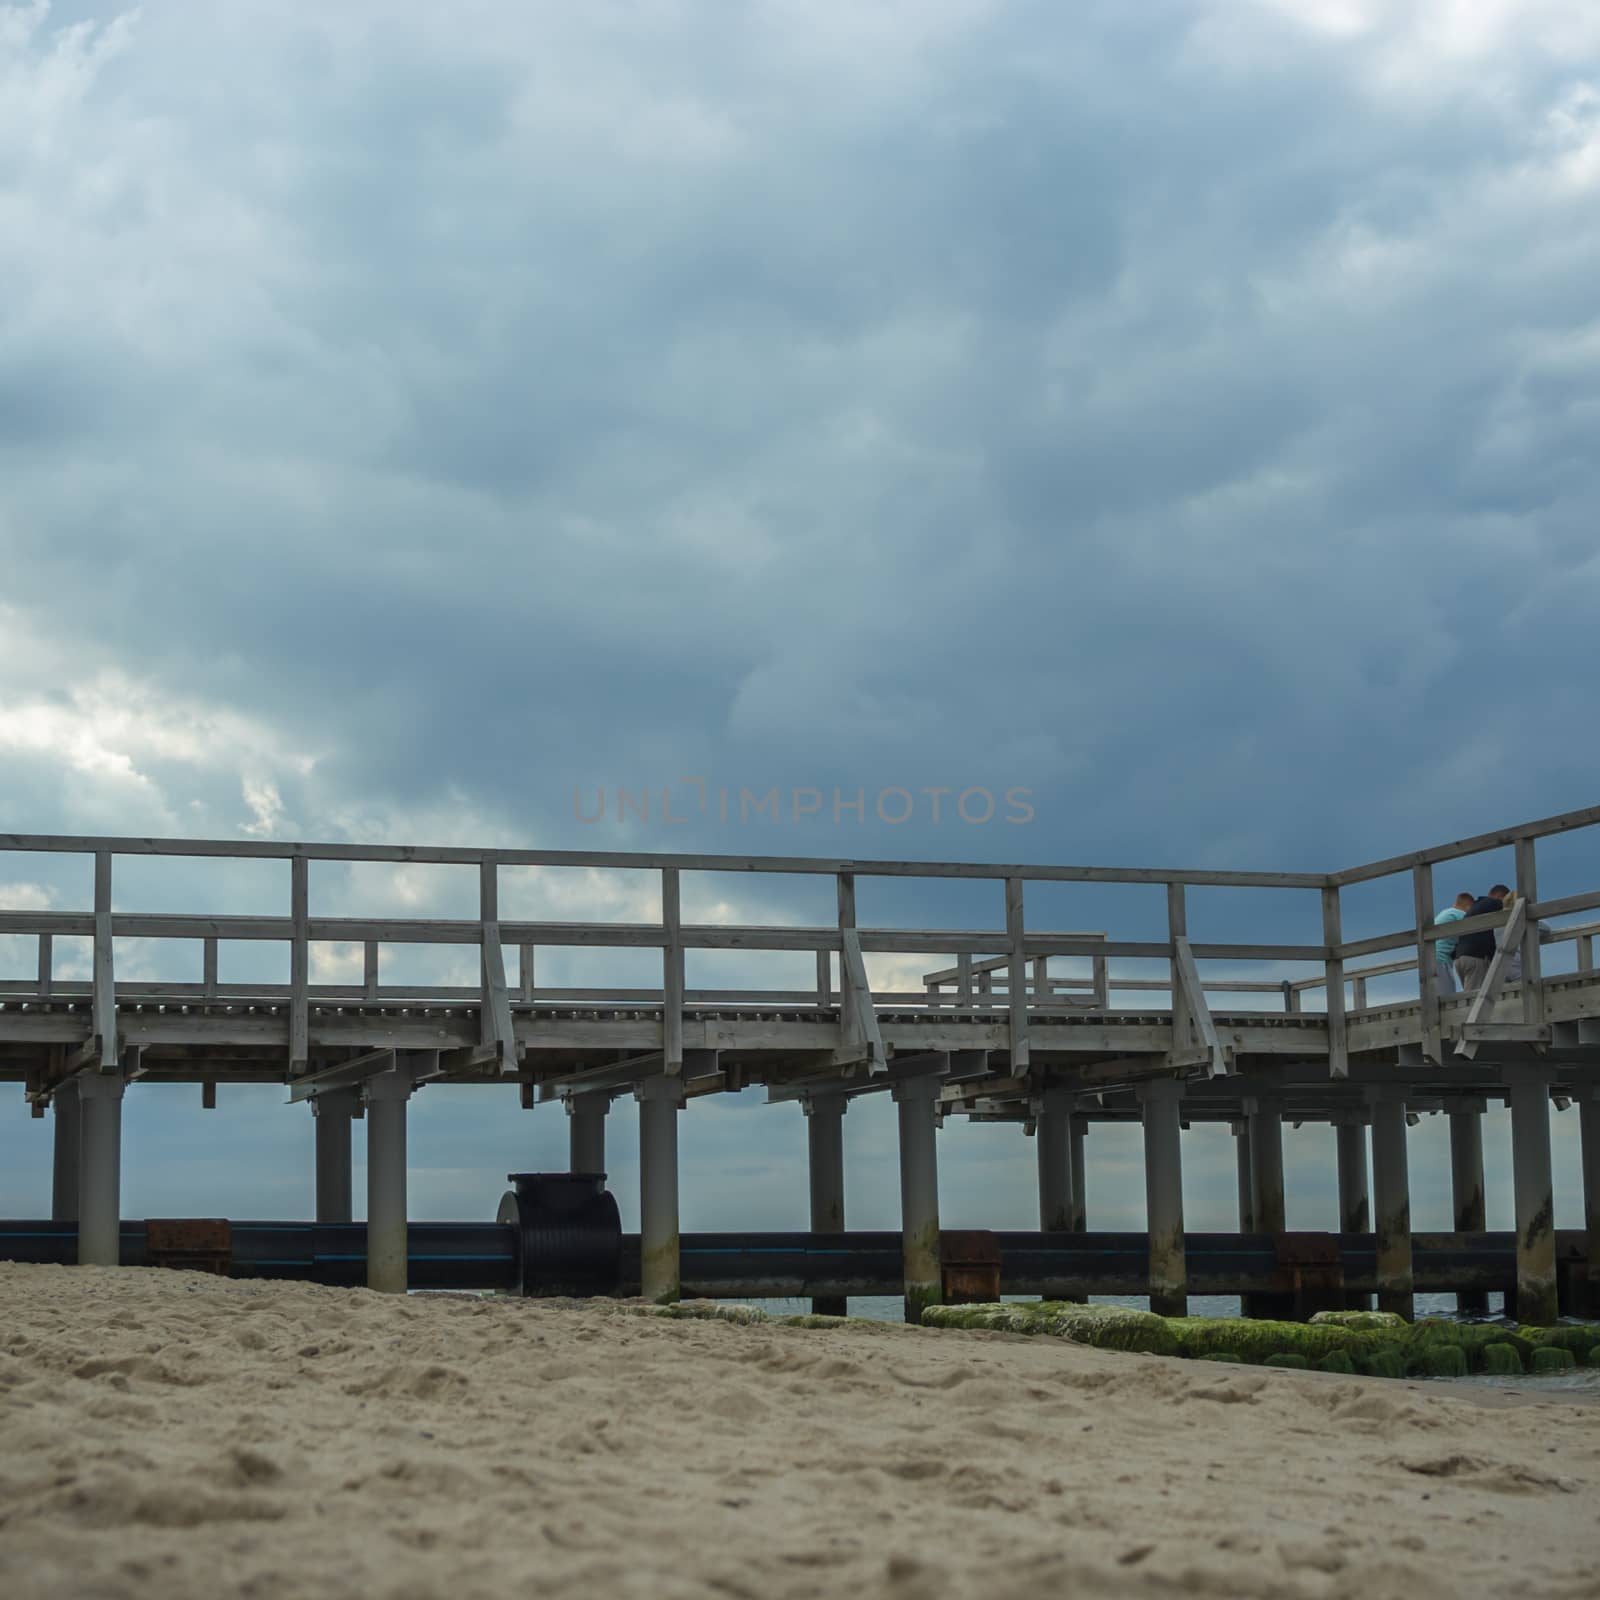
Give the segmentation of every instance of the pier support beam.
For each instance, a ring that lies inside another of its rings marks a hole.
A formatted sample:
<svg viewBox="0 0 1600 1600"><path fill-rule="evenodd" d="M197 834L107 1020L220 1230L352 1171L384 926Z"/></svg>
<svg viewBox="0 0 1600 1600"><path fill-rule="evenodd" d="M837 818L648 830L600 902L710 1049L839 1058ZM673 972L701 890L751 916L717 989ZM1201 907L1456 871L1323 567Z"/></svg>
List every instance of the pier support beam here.
<svg viewBox="0 0 1600 1600"><path fill-rule="evenodd" d="M1063 1233L1073 1231L1071 1140L1070 1129L1072 1092L1062 1088L1049 1088L1041 1098L1035 1119L1035 1135L1038 1181L1040 1230L1047 1233Z"/></svg>
<svg viewBox="0 0 1600 1600"><path fill-rule="evenodd" d="M808 1140L810 1205L810 1226L813 1234L841 1234L845 1228L843 1138L843 1120L848 1102L843 1094L811 1095L804 1103ZM812 1298L812 1312L819 1315L847 1315L847 1301L844 1297L825 1296Z"/></svg>
<svg viewBox="0 0 1600 1600"><path fill-rule="evenodd" d="M681 1293L678 1158L678 1114L685 1100L681 1078L663 1076L644 1081L636 1089L639 1111L641 1229L641 1291L644 1298L658 1304L676 1303Z"/></svg>
<svg viewBox="0 0 1600 1600"><path fill-rule="evenodd" d="M1086 1153L1086 1117L1074 1111L1068 1118L1070 1205L1070 1231L1080 1233L1087 1230Z"/></svg>
<svg viewBox="0 0 1600 1600"><path fill-rule="evenodd" d="M1342 1112L1335 1120L1339 1218L1338 1229L1339 1233L1365 1235L1371 1232L1370 1171L1368 1145L1367 1119L1364 1112ZM1362 1292L1348 1291L1345 1298L1347 1310L1371 1310L1372 1296Z"/></svg>
<svg viewBox="0 0 1600 1600"><path fill-rule="evenodd" d="M1338 1229L1341 1233L1366 1234L1372 1230L1367 1126L1365 1115L1345 1113L1335 1122L1339 1214Z"/></svg>
<svg viewBox="0 0 1600 1600"><path fill-rule="evenodd" d="M1558 1317L1548 1079L1540 1071L1511 1070L1507 1073L1512 1125L1513 1173L1517 1243L1517 1284L1516 1315L1518 1322L1543 1326L1552 1325Z"/></svg>
<svg viewBox="0 0 1600 1600"><path fill-rule="evenodd" d="M1600 1087L1591 1087L1580 1103L1581 1156L1586 1236L1586 1303L1572 1308L1577 1314L1589 1317L1600 1316Z"/></svg>
<svg viewBox="0 0 1600 1600"><path fill-rule="evenodd" d="M904 1276L904 1313L906 1322L918 1325L924 1307L942 1302L941 1256L936 1143L936 1108L940 1091L940 1080L932 1075L901 1080L891 1090L898 1109Z"/></svg>
<svg viewBox="0 0 1600 1600"><path fill-rule="evenodd" d="M1237 1119L1230 1124L1235 1146L1238 1227L1241 1234L1254 1233L1254 1190L1248 1119Z"/></svg>
<svg viewBox="0 0 1600 1600"><path fill-rule="evenodd" d="M120 1264L120 1184L122 1103L126 1085L122 1074L90 1071L79 1074L80 1130L78 1221L78 1264L115 1266Z"/></svg>
<svg viewBox="0 0 1600 1600"><path fill-rule="evenodd" d="M1406 1107L1402 1096L1392 1091L1369 1091L1372 1119L1372 1143L1375 1201L1376 1267L1379 1310L1395 1312L1410 1321L1414 1314L1412 1250L1410 1219Z"/></svg>
<svg viewBox="0 0 1600 1600"><path fill-rule="evenodd" d="M315 1218L318 1223L347 1224L353 1221L352 1140L352 1121L360 1098L354 1088L320 1093L312 1101L315 1144Z"/></svg>
<svg viewBox="0 0 1600 1600"><path fill-rule="evenodd" d="M569 1122L569 1171L573 1173L605 1174L606 1170L606 1120L609 1109L609 1098L603 1093L570 1095L565 1102Z"/></svg>
<svg viewBox="0 0 1600 1600"><path fill-rule="evenodd" d="M78 1216L80 1176L81 1109L77 1079L68 1079L56 1088L51 1098L53 1118L53 1151L52 1220L60 1222L75 1221Z"/></svg>
<svg viewBox="0 0 1600 1600"><path fill-rule="evenodd" d="M1282 1127L1283 1103L1277 1099L1261 1098L1245 1101L1249 1118L1254 1223L1256 1233L1282 1235L1286 1227L1284 1188Z"/></svg>
<svg viewBox="0 0 1600 1600"><path fill-rule="evenodd" d="M1487 1229L1484 1174L1482 1123L1483 1103L1455 1104L1449 1114L1452 1192L1455 1232L1480 1233ZM1459 1290L1456 1295L1458 1313L1465 1315L1484 1315L1488 1310L1487 1290Z"/></svg>
<svg viewBox="0 0 1600 1600"><path fill-rule="evenodd" d="M1187 1282L1181 1162L1181 1112L1182 1084L1176 1079L1157 1079L1139 1085L1143 1124L1149 1249L1149 1287L1152 1312L1165 1316L1187 1315Z"/></svg>
<svg viewBox="0 0 1600 1600"><path fill-rule="evenodd" d="M399 1065L366 1079L363 1088L367 1109L367 1282L369 1289L403 1294L408 1288L407 1189L407 1105L415 1085L410 1069Z"/></svg>

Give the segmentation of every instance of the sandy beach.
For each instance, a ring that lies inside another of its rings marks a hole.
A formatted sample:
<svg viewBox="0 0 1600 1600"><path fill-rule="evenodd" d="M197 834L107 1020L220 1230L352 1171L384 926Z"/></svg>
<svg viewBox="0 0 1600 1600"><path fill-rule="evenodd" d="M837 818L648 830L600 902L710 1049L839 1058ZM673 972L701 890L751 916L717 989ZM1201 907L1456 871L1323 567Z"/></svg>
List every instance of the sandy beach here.
<svg viewBox="0 0 1600 1600"><path fill-rule="evenodd" d="M1570 1399L1120 1355L1018 1335L897 1328L824 1330L659 1320L605 1306L409 1297L151 1271L0 1266L0 1594L32 1597L503 1596L1003 1596L1160 1594L1425 1597L1600 1594L1600 1411Z"/></svg>

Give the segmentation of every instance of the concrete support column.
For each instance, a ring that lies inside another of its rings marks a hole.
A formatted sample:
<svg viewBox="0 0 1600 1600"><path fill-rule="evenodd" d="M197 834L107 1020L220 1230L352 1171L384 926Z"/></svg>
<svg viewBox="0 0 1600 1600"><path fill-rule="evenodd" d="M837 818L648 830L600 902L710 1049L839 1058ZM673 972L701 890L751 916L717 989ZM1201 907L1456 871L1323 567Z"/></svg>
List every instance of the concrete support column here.
<svg viewBox="0 0 1600 1600"><path fill-rule="evenodd" d="M606 1170L606 1119L609 1109L609 1097L603 1093L570 1095L565 1102L569 1122L569 1171L573 1173L605 1174Z"/></svg>
<svg viewBox="0 0 1600 1600"><path fill-rule="evenodd" d="M639 1110L641 1229L641 1291L645 1299L661 1305L678 1301L681 1291L678 1160L678 1113L685 1101L681 1078L661 1076L644 1081L636 1090Z"/></svg>
<svg viewBox="0 0 1600 1600"><path fill-rule="evenodd" d="M312 1101L315 1143L315 1218L318 1223L345 1224L353 1222L352 1123L359 1100L358 1090L342 1089L319 1094Z"/></svg>
<svg viewBox="0 0 1600 1600"><path fill-rule="evenodd" d="M1087 1120L1082 1114L1074 1112L1070 1115L1068 1128L1070 1153L1071 1221L1070 1231L1081 1233L1087 1230L1086 1140Z"/></svg>
<svg viewBox="0 0 1600 1600"><path fill-rule="evenodd" d="M930 1075L898 1081L891 1092L898 1108L904 1271L905 1321L918 1324L924 1307L942 1302L942 1286L936 1142L936 1110L941 1080Z"/></svg>
<svg viewBox="0 0 1600 1600"><path fill-rule="evenodd" d="M1517 1321L1546 1327L1558 1320L1548 1079L1542 1073L1511 1069L1507 1073L1512 1125L1513 1171L1517 1241Z"/></svg>
<svg viewBox="0 0 1600 1600"><path fill-rule="evenodd" d="M1372 1231L1367 1124L1365 1115L1345 1113L1335 1123L1339 1215L1338 1232L1365 1235Z"/></svg>
<svg viewBox="0 0 1600 1600"><path fill-rule="evenodd" d="M1162 1316L1187 1315L1187 1286L1181 1160L1181 1083L1175 1079L1158 1079L1141 1084L1139 1094L1143 1117L1151 1310Z"/></svg>
<svg viewBox="0 0 1600 1600"><path fill-rule="evenodd" d="M1239 1233L1244 1234L1254 1233L1254 1188L1250 1149L1250 1132L1248 1119L1237 1119L1230 1124L1235 1143L1237 1202Z"/></svg>
<svg viewBox="0 0 1600 1600"><path fill-rule="evenodd" d="M1483 1103L1456 1103L1449 1113L1452 1191L1455 1231L1465 1233L1482 1233L1487 1228L1484 1175L1482 1125ZM1456 1294L1458 1313L1480 1315L1488 1312L1488 1295L1485 1290L1460 1290Z"/></svg>
<svg viewBox="0 0 1600 1600"><path fill-rule="evenodd" d="M1286 1229L1285 1212L1282 1133L1282 1102L1275 1099L1263 1098L1246 1101L1250 1128L1249 1140L1252 1174L1254 1231L1265 1234L1282 1234Z"/></svg>
<svg viewBox="0 0 1600 1600"><path fill-rule="evenodd" d="M120 1211L121 1115L126 1083L120 1072L107 1074L91 1070L78 1075L80 1114L79 1192L78 1204L78 1260L81 1265L120 1265Z"/></svg>
<svg viewBox="0 0 1600 1600"><path fill-rule="evenodd" d="M1586 1304L1573 1308L1578 1314L1591 1317L1600 1316L1600 1088L1591 1087L1580 1103L1580 1119L1582 1178L1585 1217L1587 1270L1586 1279Z"/></svg>
<svg viewBox="0 0 1600 1600"><path fill-rule="evenodd" d="M1339 1210L1338 1229L1340 1233L1365 1235L1371 1232L1370 1173L1366 1117L1364 1113L1343 1112L1334 1121L1335 1128ZM1352 1310L1371 1310L1372 1298L1368 1293L1348 1291L1345 1298L1346 1308Z"/></svg>
<svg viewBox="0 0 1600 1600"><path fill-rule="evenodd" d="M1044 1092L1035 1116L1035 1134L1038 1180L1040 1227L1043 1232L1071 1232L1073 1219L1070 1121L1071 1091L1052 1087Z"/></svg>
<svg viewBox="0 0 1600 1600"><path fill-rule="evenodd" d="M804 1104L808 1139L810 1201L810 1227L813 1234L839 1234L845 1230L843 1139L843 1119L849 1102L843 1094L821 1094L808 1097ZM847 1302L844 1297L824 1296L811 1299L814 1314L844 1316L847 1312Z"/></svg>
<svg viewBox="0 0 1600 1600"><path fill-rule="evenodd" d="M75 1221L78 1217L80 1174L81 1111L78 1084L75 1078L60 1083L51 1097L54 1126L53 1152L52 1219L59 1222Z"/></svg>
<svg viewBox="0 0 1600 1600"><path fill-rule="evenodd" d="M1412 1249L1410 1218L1406 1112L1404 1098L1394 1091L1369 1091L1372 1119L1372 1141L1377 1265L1378 1309L1397 1313L1409 1320L1414 1316Z"/></svg>
<svg viewBox="0 0 1600 1600"><path fill-rule="evenodd" d="M367 1287L383 1292L404 1293L408 1286L407 1151L407 1105L415 1083L407 1067L397 1066L365 1080L367 1139Z"/></svg>

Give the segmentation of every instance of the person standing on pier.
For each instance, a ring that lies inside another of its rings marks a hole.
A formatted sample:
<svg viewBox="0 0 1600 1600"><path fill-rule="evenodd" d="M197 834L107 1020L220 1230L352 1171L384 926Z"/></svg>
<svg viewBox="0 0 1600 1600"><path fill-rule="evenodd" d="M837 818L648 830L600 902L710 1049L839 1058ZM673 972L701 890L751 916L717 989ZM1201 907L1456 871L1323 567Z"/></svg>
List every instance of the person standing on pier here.
<svg viewBox="0 0 1600 1600"><path fill-rule="evenodd" d="M1437 985L1440 993L1453 993L1456 987L1453 964L1457 941L1453 938L1436 941ZM1464 919L1474 902L1474 895L1464 891L1456 896L1452 905L1438 913L1435 920L1437 925Z"/></svg>
<svg viewBox="0 0 1600 1600"><path fill-rule="evenodd" d="M1455 970L1462 991L1475 990L1482 985L1496 949L1496 937L1493 930L1481 930L1458 936L1455 949ZM1487 895L1473 902L1466 914L1468 918L1502 912L1512 892L1507 885L1497 884L1491 888Z"/></svg>

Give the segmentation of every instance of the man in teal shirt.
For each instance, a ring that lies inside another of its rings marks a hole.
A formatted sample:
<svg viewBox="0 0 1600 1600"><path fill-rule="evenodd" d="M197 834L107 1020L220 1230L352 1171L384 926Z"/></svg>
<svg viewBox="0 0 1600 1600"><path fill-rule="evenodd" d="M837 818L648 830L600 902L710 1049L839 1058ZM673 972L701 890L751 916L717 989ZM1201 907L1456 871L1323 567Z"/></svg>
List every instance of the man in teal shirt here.
<svg viewBox="0 0 1600 1600"><path fill-rule="evenodd" d="M1438 993L1453 993L1456 989L1453 964L1456 939L1440 939L1435 943ZM1457 896L1452 906L1438 913L1435 920L1437 925L1462 920L1474 902L1474 896L1464 892Z"/></svg>

